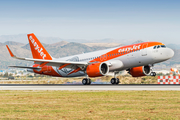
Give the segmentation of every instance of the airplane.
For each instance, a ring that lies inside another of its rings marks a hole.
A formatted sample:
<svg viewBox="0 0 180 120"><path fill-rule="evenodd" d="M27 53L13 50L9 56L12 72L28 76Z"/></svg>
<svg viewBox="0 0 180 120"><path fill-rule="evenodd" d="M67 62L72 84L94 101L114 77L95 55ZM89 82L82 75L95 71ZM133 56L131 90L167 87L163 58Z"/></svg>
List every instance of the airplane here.
<svg viewBox="0 0 180 120"><path fill-rule="evenodd" d="M33 58L24 58L15 56L7 45L6 46L11 56L16 59L28 61L34 61L34 63L31 67L21 66L10 66L8 67L25 68L30 72L35 72L33 73L59 77L75 77L86 76L82 81L82 85L90 85L91 81L90 77L94 77L105 76L110 72L114 72L114 77L110 81L111 84L119 84L120 80L117 77L117 75L120 71L125 70L133 77L150 76L156 76L156 72L153 72L153 68L154 64L162 62L168 60L174 56L174 51L167 47L163 43L159 42L146 42L135 44L117 47L86 53L66 57L58 58L53 58L46 50L34 34L35 33L27 34Z"/></svg>

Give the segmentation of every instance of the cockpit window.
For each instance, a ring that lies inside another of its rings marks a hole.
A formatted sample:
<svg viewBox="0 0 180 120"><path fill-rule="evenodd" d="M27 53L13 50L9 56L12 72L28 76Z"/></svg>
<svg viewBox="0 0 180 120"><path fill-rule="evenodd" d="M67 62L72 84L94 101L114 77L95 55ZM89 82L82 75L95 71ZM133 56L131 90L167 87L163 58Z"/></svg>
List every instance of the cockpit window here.
<svg viewBox="0 0 180 120"><path fill-rule="evenodd" d="M161 45L161 48L166 48L166 46L165 45Z"/></svg>
<svg viewBox="0 0 180 120"><path fill-rule="evenodd" d="M153 49L163 48L167 48L166 47L165 45L157 45L159 46L154 46Z"/></svg>

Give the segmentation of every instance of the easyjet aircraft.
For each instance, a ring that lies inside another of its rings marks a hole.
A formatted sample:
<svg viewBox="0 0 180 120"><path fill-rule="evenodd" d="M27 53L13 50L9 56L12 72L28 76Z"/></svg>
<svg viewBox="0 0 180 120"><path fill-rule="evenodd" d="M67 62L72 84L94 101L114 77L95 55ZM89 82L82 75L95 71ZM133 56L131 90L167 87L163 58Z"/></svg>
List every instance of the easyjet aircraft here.
<svg viewBox="0 0 180 120"><path fill-rule="evenodd" d="M27 35L32 53L33 58L21 58L14 55L11 51L7 45L7 48L11 56L11 57L22 60L30 61L34 61L34 65L32 67L16 66L10 66L12 67L23 68L27 68L31 72L39 74L54 76L59 77L70 77L87 76L82 80L82 84L86 85L90 85L91 81L89 77L94 77L105 76L110 72L114 72L114 78L111 79L111 84L119 84L119 79L115 77L120 71L125 70L134 77L149 76L155 76L156 74L152 69L153 65L167 60L174 56L174 51L171 49L166 47L163 43L157 42L147 42L130 45L118 47L87 53L70 56L57 59L53 58L46 50L33 33Z"/></svg>

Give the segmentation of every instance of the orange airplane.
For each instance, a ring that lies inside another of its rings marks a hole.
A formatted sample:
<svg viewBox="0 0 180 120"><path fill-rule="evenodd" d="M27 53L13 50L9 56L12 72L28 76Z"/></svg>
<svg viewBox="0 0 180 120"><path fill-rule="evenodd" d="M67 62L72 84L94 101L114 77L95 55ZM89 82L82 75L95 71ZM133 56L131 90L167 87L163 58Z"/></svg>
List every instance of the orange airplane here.
<svg viewBox="0 0 180 120"><path fill-rule="evenodd" d="M29 42L33 58L23 58L15 56L12 52L7 45L6 45L9 52L12 57L16 59L30 61L34 61L34 65L30 67L20 66L9 66L11 67L22 68L26 68L29 72L33 72L37 74L41 74L46 75L60 77L73 77L86 76L82 81L82 85L90 85L92 80L88 77L94 77L105 76L110 72L114 72L114 78L110 79L111 84L119 84L119 79L115 77L120 71L125 70L134 77L149 76L155 76L156 74L152 69L153 65L167 60L174 56L174 51L171 49L166 47L163 43L157 42L146 42L135 44L107 49L103 50L81 54L60 58L57 59L52 57L46 50L37 38L33 33L27 35Z"/></svg>

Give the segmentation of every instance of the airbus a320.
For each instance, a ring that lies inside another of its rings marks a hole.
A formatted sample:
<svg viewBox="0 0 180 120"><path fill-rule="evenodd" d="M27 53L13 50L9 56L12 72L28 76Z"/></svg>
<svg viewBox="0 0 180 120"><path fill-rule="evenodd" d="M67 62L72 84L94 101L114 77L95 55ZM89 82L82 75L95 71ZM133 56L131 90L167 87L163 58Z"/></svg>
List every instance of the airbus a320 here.
<svg viewBox="0 0 180 120"><path fill-rule="evenodd" d="M22 66L12 66L10 67L22 68L26 68L30 72L35 72L33 73L59 77L75 77L86 76L82 81L82 85L91 85L91 77L95 77L104 76L110 72L114 72L114 78L110 79L111 84L119 84L120 80L116 77L119 72L125 70L134 77L149 76L156 76L156 72L153 72L153 68L154 64L162 62L168 60L174 56L174 51L167 47L163 43L159 42L146 42L112 48L86 53L65 57L56 59L51 56L46 50L37 38L33 33L27 35L33 58L23 58L15 56L7 45L6 45L11 57L22 60L29 61L34 61L34 65L30 67Z"/></svg>

